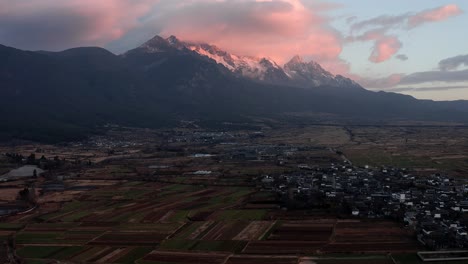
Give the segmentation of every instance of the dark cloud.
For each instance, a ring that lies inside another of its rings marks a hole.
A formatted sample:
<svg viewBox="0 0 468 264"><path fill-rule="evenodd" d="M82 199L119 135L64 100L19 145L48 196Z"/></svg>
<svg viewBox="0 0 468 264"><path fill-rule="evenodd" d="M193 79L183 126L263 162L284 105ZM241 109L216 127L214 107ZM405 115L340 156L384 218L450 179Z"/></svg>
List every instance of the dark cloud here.
<svg viewBox="0 0 468 264"><path fill-rule="evenodd" d="M377 89L379 90L396 86L400 83L401 79L404 75L402 74L393 74L389 76L381 78L362 78L358 80L358 84L359 82L363 87L371 89Z"/></svg>
<svg viewBox="0 0 468 264"><path fill-rule="evenodd" d="M101 46L113 40L119 39L130 30L138 26L140 17L147 13L158 0L65 0L24 0L18 1L0 0L0 43L22 49L39 50L61 50L72 47L81 46Z"/></svg>
<svg viewBox="0 0 468 264"><path fill-rule="evenodd" d="M407 61L409 59L407 55L403 54L400 54L395 57L396 58L402 61Z"/></svg>
<svg viewBox="0 0 468 264"><path fill-rule="evenodd" d="M464 82L468 81L468 70L462 70L460 71L435 71L419 72L404 76L401 80L399 84L403 85L416 84L432 82L444 82L451 83L460 82Z"/></svg>
<svg viewBox="0 0 468 264"><path fill-rule="evenodd" d="M93 18L84 18L72 10L60 9L55 9L34 13L26 17L20 17L13 14L4 14L0 16L0 42L6 45L12 46L23 49L50 49L55 50L64 48L80 42L85 35L93 28L94 23Z"/></svg>
<svg viewBox="0 0 468 264"><path fill-rule="evenodd" d="M424 87L416 87L418 88L411 87L407 87L395 88L386 90L386 91L393 92L419 92L438 91L445 91L461 89L468 89L468 85L464 86L444 86Z"/></svg>
<svg viewBox="0 0 468 264"><path fill-rule="evenodd" d="M444 71L454 70L461 66L468 66L468 55L460 55L458 56L457 56L445 59L440 61L439 64L439 68Z"/></svg>

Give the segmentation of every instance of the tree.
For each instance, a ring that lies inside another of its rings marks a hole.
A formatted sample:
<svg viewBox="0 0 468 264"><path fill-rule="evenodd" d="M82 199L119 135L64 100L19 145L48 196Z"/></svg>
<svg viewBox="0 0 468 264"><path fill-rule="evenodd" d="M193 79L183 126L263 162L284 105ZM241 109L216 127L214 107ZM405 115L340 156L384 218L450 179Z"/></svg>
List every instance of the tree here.
<svg viewBox="0 0 468 264"><path fill-rule="evenodd" d="M28 164L34 165L36 162L36 157L34 153L31 153L29 157L28 155L27 161L27 165Z"/></svg>

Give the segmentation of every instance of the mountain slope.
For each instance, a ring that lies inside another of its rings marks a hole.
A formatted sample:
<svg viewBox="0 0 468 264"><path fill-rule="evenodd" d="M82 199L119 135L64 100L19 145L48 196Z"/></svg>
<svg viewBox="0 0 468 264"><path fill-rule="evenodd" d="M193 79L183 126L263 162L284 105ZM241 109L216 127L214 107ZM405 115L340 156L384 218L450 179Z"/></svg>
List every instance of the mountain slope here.
<svg viewBox="0 0 468 264"><path fill-rule="evenodd" d="M339 86L324 82L312 89L299 88L289 81L282 85L242 77L237 73L208 57L177 43L177 39L155 37L150 42L119 56L100 48L79 48L58 52L31 52L0 46L0 84L0 138L21 138L51 141L57 141L75 139L97 131L100 126L109 123L130 126L151 127L172 126L184 119L199 120L206 123L235 122L249 122L252 118L261 117L275 118L287 113L326 113L348 120L372 122L394 119L401 119L466 122L468 109L466 102L437 102L417 100L409 96L389 93L376 93L352 85L346 86L346 78ZM302 74L301 69L319 71L319 65L297 61L295 65L289 65L305 82L312 81ZM332 77L323 72L325 80L333 81Z"/></svg>
<svg viewBox="0 0 468 264"><path fill-rule="evenodd" d="M160 51L179 50L190 50L198 54L209 58L222 65L235 74L246 78L271 84L293 86L305 88L312 88L325 85L336 87L352 87L356 88L361 87L356 83L340 75L336 76L325 70L318 64L312 61L306 62L299 56L294 57L282 67L272 60L267 58L260 58L236 55L227 52L215 46L204 43L193 43L180 41L174 35L166 39L158 36L142 45L139 49L142 49L149 53Z"/></svg>

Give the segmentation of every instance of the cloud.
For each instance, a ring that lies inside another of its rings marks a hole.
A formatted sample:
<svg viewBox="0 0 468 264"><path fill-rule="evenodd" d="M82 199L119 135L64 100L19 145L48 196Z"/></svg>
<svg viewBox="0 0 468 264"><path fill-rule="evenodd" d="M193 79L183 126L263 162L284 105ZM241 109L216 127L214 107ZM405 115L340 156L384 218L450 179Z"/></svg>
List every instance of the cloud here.
<svg viewBox="0 0 468 264"><path fill-rule="evenodd" d="M163 26L162 35L175 35L184 40L198 42L206 42L214 44L234 53L261 57L266 56L283 63L296 54L312 57L319 61L337 59L342 50L342 37L340 33L329 26L329 20L323 12L334 6L322 6L304 5L302 0L275 0L273 1L216 1L190 2L184 1L184 5L181 6L179 1L166 5L163 12L159 12L151 18L151 24Z"/></svg>
<svg viewBox="0 0 468 264"><path fill-rule="evenodd" d="M340 7L339 3L295 0L199 0L195 1L179 0L164 1L152 0L24 0L18 1L0 0L0 43L24 49L60 50L78 46L105 46L118 53L123 52L140 44L157 34L165 36L174 35L186 41L207 42L221 47L233 53L262 57L269 57L281 63L285 62L296 54L312 58L320 63L325 62L332 67L337 67L337 72L344 68L339 57L342 51L343 39L341 33L331 27L327 12Z"/></svg>
<svg viewBox="0 0 468 264"><path fill-rule="evenodd" d="M346 17L346 22L347 24L351 24L359 18L356 16L351 16L347 18Z"/></svg>
<svg viewBox="0 0 468 264"><path fill-rule="evenodd" d="M407 61L409 59L407 55L403 54L398 54L400 55L395 56L395 58L400 60L403 61Z"/></svg>
<svg viewBox="0 0 468 264"><path fill-rule="evenodd" d="M127 32L139 24L138 18L149 12L151 5L157 0L69 0L65 1L59 0L24 0L20 1L0 0L0 42L5 44L24 49L37 49L58 50L80 45L103 45L112 40L120 38Z"/></svg>
<svg viewBox="0 0 468 264"><path fill-rule="evenodd" d="M370 62L378 63L383 62L389 59L395 54L399 51L402 46L402 44L398 39L396 36L384 36L377 38L372 52L372 53L369 58Z"/></svg>
<svg viewBox="0 0 468 264"><path fill-rule="evenodd" d="M379 90L387 88L393 87L399 84L404 76L404 74L393 74L389 76L381 78L362 78L356 81L361 85L366 88L373 89L379 89Z"/></svg>
<svg viewBox="0 0 468 264"><path fill-rule="evenodd" d="M389 89L385 91L394 92L419 92L438 91L445 91L463 89L468 89L468 85L464 85L466 86L444 86L424 87L402 87L390 89Z"/></svg>
<svg viewBox="0 0 468 264"><path fill-rule="evenodd" d="M445 59L440 61L439 64L439 68L444 71L454 70L461 66L468 66L468 55L460 55L458 56L457 56Z"/></svg>
<svg viewBox="0 0 468 264"><path fill-rule="evenodd" d="M370 27L389 28L403 23L408 19L409 15L410 14L405 14L401 15L393 16L388 15L384 15L365 20L359 22L355 22L355 23L351 25L351 31L358 31L363 30Z"/></svg>
<svg viewBox="0 0 468 264"><path fill-rule="evenodd" d="M425 83L432 82L445 82L449 83L464 82L468 81L468 70L463 70L459 71L430 71L413 73L406 76L402 78L400 84L404 85Z"/></svg>
<svg viewBox="0 0 468 264"><path fill-rule="evenodd" d="M385 61L389 59L398 52L402 48L402 44L398 37L394 35L386 35L386 28L380 28L375 30L367 31L361 35L355 36L350 36L345 39L346 42L351 42L360 41L364 42L369 41L373 41L374 43L371 54L368 60L374 63L380 63Z"/></svg>
<svg viewBox="0 0 468 264"><path fill-rule="evenodd" d="M455 70L462 65L468 65L468 55L461 55L452 57L439 61L439 70L428 71L412 73L413 74L393 74L387 77L381 78L364 78L357 80L364 87L372 89L385 89L395 87L392 91L411 91L419 89L421 91L441 90L445 89L449 90L456 89L468 88L468 69L462 70ZM412 85L426 85L429 83L442 83L453 84L458 83L462 85L456 86L433 86L424 88L404 87L399 87L397 86Z"/></svg>
<svg viewBox="0 0 468 264"><path fill-rule="evenodd" d="M396 55L403 45L396 34L390 31L398 28L409 29L431 22L441 21L457 15L462 12L458 6L449 5L416 13L410 13L394 16L381 16L359 22L358 17L347 17L353 35L345 39L342 34L331 26L330 11L342 7L330 1L283 0L113 0L24 0L18 1L0 0L0 43L24 49L60 50L78 46L104 46L110 48L115 52L123 52L140 44L157 34L165 36L175 35L184 40L198 42L207 42L221 47L232 53L262 57L269 57L281 63L285 62L297 54L315 60L332 72L357 79L360 77L350 74L350 64L340 58L344 43L348 41L370 41L374 44L369 60L375 63L386 61Z"/></svg>
<svg viewBox="0 0 468 264"><path fill-rule="evenodd" d="M408 17L408 24L409 28L413 28L429 22L436 22L445 20L451 17L457 16L463 13L463 12L457 5L453 4L449 4L444 6L424 11Z"/></svg>
<svg viewBox="0 0 468 264"><path fill-rule="evenodd" d="M443 21L448 19L462 14L463 12L460 7L454 4L448 4L450 5L441 6L436 8L430 9L415 13L406 13L398 15L383 15L379 16L369 19L357 22L351 25L351 31L358 31L363 30L367 28L391 28L412 29L416 27L420 26L426 23Z"/></svg>
<svg viewBox="0 0 468 264"><path fill-rule="evenodd" d="M427 23L434 22L443 21L463 13L463 11L456 5L451 4L415 13L406 13L398 15L384 15L361 21L356 21L356 19L347 20L350 24L350 36L346 38L346 42L365 41L374 41L374 47L371 55L369 59L371 62L380 63L389 59L402 47L402 43L395 34L391 35L389 33L390 31L401 30L408 30L413 29ZM407 60L406 56L402 55L396 58L402 60Z"/></svg>

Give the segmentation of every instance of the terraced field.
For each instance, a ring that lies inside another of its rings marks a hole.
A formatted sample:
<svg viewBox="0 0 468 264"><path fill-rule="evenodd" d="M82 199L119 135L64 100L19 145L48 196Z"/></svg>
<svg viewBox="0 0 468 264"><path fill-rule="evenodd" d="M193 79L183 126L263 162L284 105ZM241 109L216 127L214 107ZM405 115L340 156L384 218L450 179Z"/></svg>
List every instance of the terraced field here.
<svg viewBox="0 0 468 264"><path fill-rule="evenodd" d="M17 255L25 259L27 263L45 263L49 261L68 261L74 263L185 263L197 261L201 263L265 263L286 264L299 263L296 254L307 255L319 255L323 252L337 253L358 252L377 252L390 249L400 253L418 249L415 243L400 227L388 222L367 223L355 220L351 222L333 219L304 218L300 220L278 220L285 216L276 209L250 209L249 205L256 202L275 201L266 194L253 194L256 189L244 187L221 187L156 183L120 182L112 185L81 193L62 205L61 209L19 218L15 217L0 225L0 233L4 238L14 236L17 249ZM385 232L385 240L381 235Z"/></svg>

